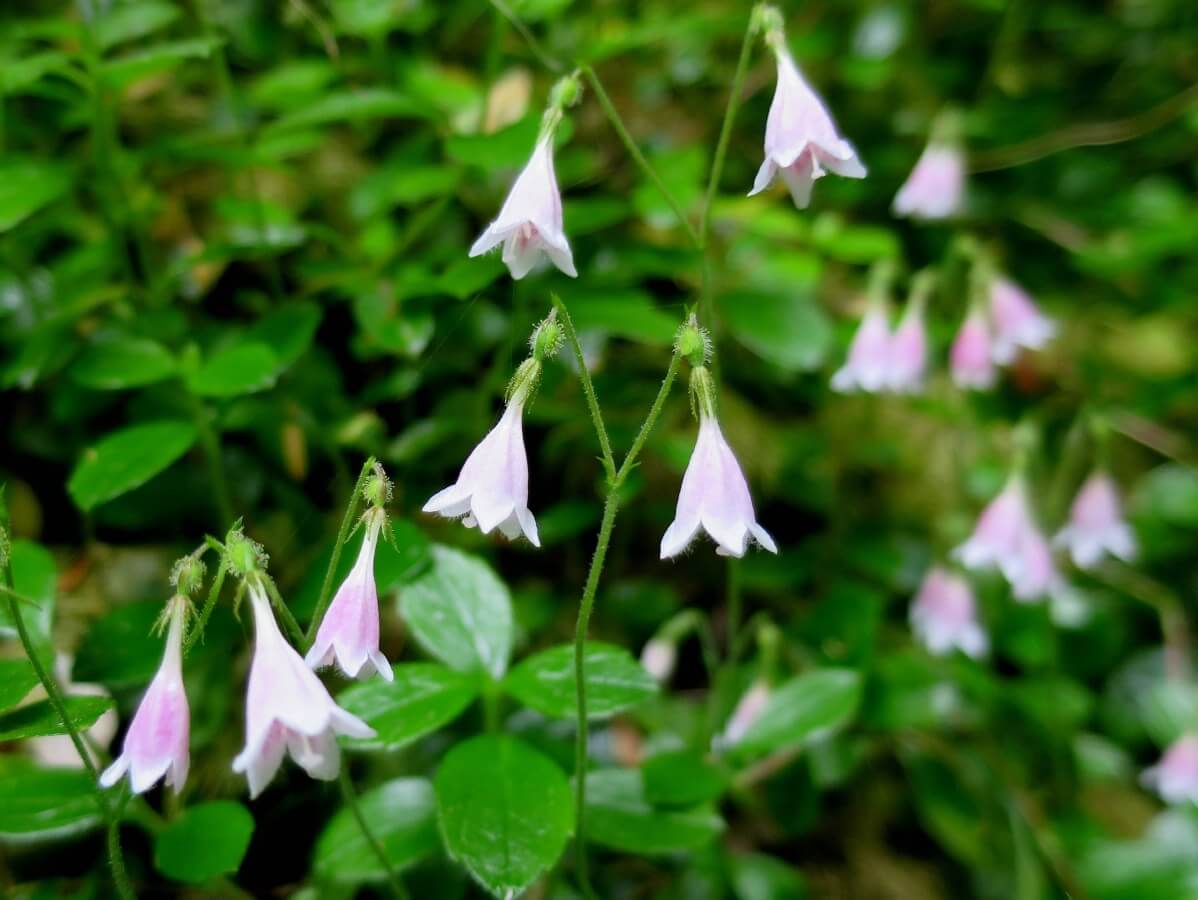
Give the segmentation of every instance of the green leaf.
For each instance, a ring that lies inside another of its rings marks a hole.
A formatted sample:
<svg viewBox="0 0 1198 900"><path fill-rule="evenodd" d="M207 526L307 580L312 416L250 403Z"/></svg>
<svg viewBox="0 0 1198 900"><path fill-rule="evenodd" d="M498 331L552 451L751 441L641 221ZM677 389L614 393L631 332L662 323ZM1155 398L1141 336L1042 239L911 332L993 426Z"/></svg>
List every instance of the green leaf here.
<svg viewBox="0 0 1198 900"><path fill-rule="evenodd" d="M95 390L118 390L155 383L173 375L176 370L176 362L171 353L159 344L149 339L120 336L94 342L88 346L69 369L70 376L79 384Z"/></svg>
<svg viewBox="0 0 1198 900"><path fill-rule="evenodd" d="M239 344L217 352L206 360L188 379L188 387L195 394L206 397L232 397L267 390L275 384L279 367L279 361L275 354L266 344L253 342Z"/></svg>
<svg viewBox="0 0 1198 900"><path fill-rule="evenodd" d="M810 371L822 365L832 344L833 334L827 317L816 302L812 290L792 290L780 295L749 291L737 291L720 297L720 308L728 322L729 328L738 341L768 362L787 372Z"/></svg>
<svg viewBox="0 0 1198 900"><path fill-rule="evenodd" d="M400 611L416 639L425 650L454 669L465 671L482 670L497 679L503 676L510 656L513 638L511 599L507 587L483 560L442 545L432 547L433 563L431 570L410 584L400 597Z"/></svg>
<svg viewBox="0 0 1198 900"><path fill-rule="evenodd" d="M774 857L757 853L735 854L730 857L730 879L735 900L804 900L808 895L803 877L796 868Z"/></svg>
<svg viewBox="0 0 1198 900"><path fill-rule="evenodd" d="M584 292L571 291L566 299L576 327L580 332L595 331L661 346L670 345L680 322L676 316L662 311L655 306L652 296L646 292L634 289L611 289L606 291Z"/></svg>
<svg viewBox="0 0 1198 900"><path fill-rule="evenodd" d="M658 689L657 683L623 647L601 643L589 643L585 645L584 674L587 691L587 719L603 719L632 707L655 695ZM569 718L576 716L574 660L573 645L561 645L538 653L526 659L514 668L504 681L505 690L524 704L550 717Z"/></svg>
<svg viewBox="0 0 1198 900"><path fill-rule="evenodd" d="M359 797L359 806L374 835L382 844L389 862L397 871L401 871L437 851L440 843L435 818L435 800L432 786L427 780L419 778L399 778L373 788ZM317 839L313 865L316 876L325 881L344 884L385 881L386 872L363 835L350 809L342 808L333 817Z"/></svg>
<svg viewBox="0 0 1198 900"><path fill-rule="evenodd" d="M99 682L113 690L146 685L156 672L163 653L163 641L153 634L153 627L163 609L162 601L151 600L120 605L106 612L90 626L78 648L73 667L73 679L82 682Z"/></svg>
<svg viewBox="0 0 1198 900"><path fill-rule="evenodd" d="M274 354L278 371L282 371L295 363L309 348L321 321L322 309L314 303L300 301L275 308L246 331L240 343L265 345Z"/></svg>
<svg viewBox="0 0 1198 900"><path fill-rule="evenodd" d="M71 183L69 174L60 166L39 161L10 158L0 159L0 233L10 230L34 213L66 193Z"/></svg>
<svg viewBox="0 0 1198 900"><path fill-rule="evenodd" d="M39 657L52 662L53 658L50 639L56 595L57 575L54 559L51 553L39 544L20 539L12 542L10 549L10 567L14 590L23 597L37 604L35 608L20 603L22 617L39 652ZM15 625L11 619L8 602L0 599L0 635L16 637Z"/></svg>
<svg viewBox="0 0 1198 900"><path fill-rule="evenodd" d="M172 4L155 0L141 0L137 2L113 5L98 16L92 26L94 38L101 49L107 49L124 42L144 37L169 25L179 17L179 10Z"/></svg>
<svg viewBox="0 0 1198 900"><path fill-rule="evenodd" d="M445 756L435 780L438 813L446 848L480 883L498 897L512 897L525 890L541 873L557 863L572 829L573 807L570 786L562 772L550 759L515 738L505 735L482 735L458 745Z"/></svg>
<svg viewBox="0 0 1198 900"><path fill-rule="evenodd" d="M339 705L368 723L377 733L376 737L349 742L354 746L365 749L396 750L446 725L458 716L478 696L478 676L453 670L435 663L411 663L394 666L394 682L386 682L379 678L351 686L338 696Z"/></svg>
<svg viewBox="0 0 1198 900"><path fill-rule="evenodd" d="M173 69L186 61L194 59L207 59L221 42L216 39L194 38L172 42L168 42L106 61L101 66L102 77L112 87L119 88L139 79Z"/></svg>
<svg viewBox="0 0 1198 900"><path fill-rule="evenodd" d="M47 699L24 706L0 715L0 742L53 735L65 734L69 731L51 702ZM68 718L77 731L84 731L115 705L108 697L84 696L65 697Z"/></svg>
<svg viewBox="0 0 1198 900"><path fill-rule="evenodd" d="M217 801L189 807L177 818L169 822L155 837L154 866L167 877L187 883L199 884L221 875L236 873L247 850L255 825L253 817L245 807L235 801Z"/></svg>
<svg viewBox="0 0 1198 900"><path fill-rule="evenodd" d="M102 822L96 800L95 786L89 773L81 769L38 769L25 759L3 755L0 759L0 840L18 842L68 837L97 826Z"/></svg>
<svg viewBox="0 0 1198 900"><path fill-rule="evenodd" d="M720 796L727 784L724 773L692 750L677 750L657 754L643 764L644 790L646 799L655 806L693 806L714 800Z"/></svg>
<svg viewBox="0 0 1198 900"><path fill-rule="evenodd" d="M525 164L534 147L540 126L539 116L530 115L511 125L492 134L474 134L452 135L445 141L445 150L448 157L460 163L481 168L490 172L518 169Z"/></svg>
<svg viewBox="0 0 1198 900"><path fill-rule="evenodd" d="M0 661L0 711L7 710L19 703L38 683L37 675L30 662L24 659L5 659Z"/></svg>
<svg viewBox="0 0 1198 900"><path fill-rule="evenodd" d="M1157 467L1144 476L1138 485L1132 499L1132 508L1137 516L1159 519L1171 525L1189 528L1198 527L1198 471L1190 467L1173 463L1168 463Z"/></svg>
<svg viewBox="0 0 1198 900"><path fill-rule="evenodd" d="M593 842L615 849L647 856L666 854L697 849L711 843L724 829L724 822L716 813L704 807L682 810L657 810L645 797L642 773L634 769L606 769L588 773L586 807L589 837Z"/></svg>
<svg viewBox="0 0 1198 900"><path fill-rule="evenodd" d="M67 486L72 498L81 509L88 511L143 484L168 467L189 450L196 438L195 427L188 422L167 420L131 426L109 434L93 447L86 450L72 472Z"/></svg>
<svg viewBox="0 0 1198 900"><path fill-rule="evenodd" d="M773 692L765 708L735 747L739 750L756 751L770 751L820 738L845 725L855 716L862 697L862 679L858 672L846 669L822 669L805 673L790 680Z"/></svg>
<svg viewBox="0 0 1198 900"><path fill-rule="evenodd" d="M375 88L329 93L322 98L276 120L265 129L266 134L287 130L323 125L383 118L390 119L425 115L427 111L409 97L391 90Z"/></svg>

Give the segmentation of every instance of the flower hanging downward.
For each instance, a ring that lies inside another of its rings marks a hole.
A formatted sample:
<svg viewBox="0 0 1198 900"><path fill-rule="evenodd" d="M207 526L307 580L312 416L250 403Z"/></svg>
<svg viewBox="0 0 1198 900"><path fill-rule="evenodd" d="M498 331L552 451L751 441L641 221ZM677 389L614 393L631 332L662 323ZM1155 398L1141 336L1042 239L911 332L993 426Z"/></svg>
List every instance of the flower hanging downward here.
<svg viewBox="0 0 1198 900"><path fill-rule="evenodd" d="M776 21L766 30L766 41L773 48L777 62L777 85L768 115L764 144L765 157L749 195L753 196L767 188L778 174L783 178L797 207L804 208L808 205L813 183L828 171L850 178L863 178L867 173L851 144L840 136L828 110L801 74L786 46L780 21Z"/></svg>
<svg viewBox="0 0 1198 900"><path fill-rule="evenodd" d="M189 768L190 713L182 676L182 640L188 601L182 594L176 594L169 603L166 614L169 622L164 654L159 668L144 696L126 734L121 755L101 774L100 783L105 789L115 784L128 772L133 793L143 793L163 778L178 793L183 787Z"/></svg>
<svg viewBox="0 0 1198 900"><path fill-rule="evenodd" d="M1185 735L1171 744L1158 764L1144 771L1141 777L1144 785L1155 790L1165 802L1171 804L1198 803L1198 735Z"/></svg>
<svg viewBox="0 0 1198 900"><path fill-rule="evenodd" d="M435 513L447 518L460 518L467 527L478 527L486 535L497 528L507 539L515 539L522 533L536 547L540 546L536 521L528 506L528 466L522 431L522 413L536 388L544 358L556 354L562 333L553 312L534 331L531 339L532 355L521 364L509 385L507 406L500 420L468 456L455 483L432 496L423 507L424 512Z"/></svg>
<svg viewBox="0 0 1198 900"><path fill-rule="evenodd" d="M998 568L1010 584L1017 599L1026 601L1035 600L1060 587L1060 578L1055 567L1048 542L1037 526L1030 510L1022 477L1013 475L1003 490L983 511L970 538L953 553L968 569Z"/></svg>
<svg viewBox="0 0 1198 900"><path fill-rule="evenodd" d="M246 700L246 745L233 762L233 770L247 775L251 798L258 796L274 777L286 752L315 779L332 780L340 771L340 753L336 740L337 734L360 738L372 737L375 733L369 726L337 705L321 682L281 633L260 578L251 578L247 583L255 626L255 647Z"/></svg>
<svg viewBox="0 0 1198 900"><path fill-rule="evenodd" d="M894 266L886 260L875 265L871 272L866 310L850 344L846 362L831 378L831 388L839 393L860 390L870 392L885 390L891 379L892 348L887 296Z"/></svg>
<svg viewBox="0 0 1198 900"><path fill-rule="evenodd" d="M887 384L891 390L901 393L914 393L922 391L926 368L928 342L924 314L927 298L932 286L934 275L929 270L918 273L915 277L907 306L896 330L890 339Z"/></svg>
<svg viewBox="0 0 1198 900"><path fill-rule="evenodd" d="M993 358L997 364L1006 365L1014 361L1020 348L1041 349L1054 336L1056 329L1054 323L1042 314L1030 296L1014 282L1004 277L995 277L990 284L990 313L994 328Z"/></svg>
<svg viewBox="0 0 1198 900"><path fill-rule="evenodd" d="M313 669L329 665L335 660L346 677L355 678L375 672L388 682L393 680L392 668L379 648L379 605L374 573L374 559L380 531L385 525L385 514L381 506L374 506L364 515L365 532L357 560L327 609L305 661Z"/></svg>
<svg viewBox="0 0 1198 900"><path fill-rule="evenodd" d="M992 358L990 332L984 313L977 309L972 309L963 322L953 342L950 353L950 364L953 381L960 388L970 390L985 390L994 386L996 371Z"/></svg>
<svg viewBox="0 0 1198 900"><path fill-rule="evenodd" d="M956 647L970 657L979 658L986 654L988 647L987 635L978 621L973 593L967 580L936 565L927 573L914 600L910 613L911 625L916 634L932 654L944 655Z"/></svg>
<svg viewBox="0 0 1198 900"><path fill-rule="evenodd" d="M895 197L893 207L895 215L931 220L948 218L960 211L964 195L965 173L965 158L956 139L956 116L942 115L936 124L933 135L909 176Z"/></svg>
<svg viewBox="0 0 1198 900"><path fill-rule="evenodd" d="M1054 538L1054 544L1067 547L1076 565L1083 569L1092 568L1107 554L1126 561L1134 557L1136 549L1135 539L1130 527L1124 519L1117 486L1109 475L1098 470L1088 478L1072 504L1069 522Z"/></svg>
<svg viewBox="0 0 1198 900"><path fill-rule="evenodd" d="M772 537L757 523L751 498L743 473L721 430L716 416L714 390L710 374L705 366L699 364L692 372L691 387L699 418L699 431L694 450L682 481L674 520L662 538L660 550L661 559L674 557L686 549L700 529L705 530L717 544L717 553L721 555L743 557L751 537L764 548L776 554L777 549Z"/></svg>

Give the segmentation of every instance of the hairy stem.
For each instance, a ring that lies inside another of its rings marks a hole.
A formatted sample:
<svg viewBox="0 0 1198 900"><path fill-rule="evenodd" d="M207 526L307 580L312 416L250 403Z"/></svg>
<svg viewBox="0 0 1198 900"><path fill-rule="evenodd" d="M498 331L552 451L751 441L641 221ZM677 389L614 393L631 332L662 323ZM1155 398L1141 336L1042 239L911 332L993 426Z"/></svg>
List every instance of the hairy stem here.
<svg viewBox="0 0 1198 900"><path fill-rule="evenodd" d="M560 73L564 68L561 63L544 50L529 28L511 8L502 0L489 0L490 4L503 16L507 19L522 37L538 60L545 68L554 73Z"/></svg>
<svg viewBox="0 0 1198 900"><path fill-rule="evenodd" d="M350 810L364 838L383 868L392 891L401 900L407 900L408 894L382 843L372 831L361 810L355 790L348 771L348 767L343 765L339 775L339 783L344 803Z"/></svg>
<svg viewBox="0 0 1198 900"><path fill-rule="evenodd" d="M218 561L218 567L206 601L200 611L197 619L190 629L184 642L183 651L185 657L202 637L208 621L217 602L226 576L226 570L222 561Z"/></svg>
<svg viewBox="0 0 1198 900"><path fill-rule="evenodd" d="M609 481L615 478L616 471L615 459L594 388L586 363L583 351L575 328L565 304L555 293L551 297L554 307L558 310L566 337L574 353L580 378L592 420L601 449L604 468Z"/></svg>

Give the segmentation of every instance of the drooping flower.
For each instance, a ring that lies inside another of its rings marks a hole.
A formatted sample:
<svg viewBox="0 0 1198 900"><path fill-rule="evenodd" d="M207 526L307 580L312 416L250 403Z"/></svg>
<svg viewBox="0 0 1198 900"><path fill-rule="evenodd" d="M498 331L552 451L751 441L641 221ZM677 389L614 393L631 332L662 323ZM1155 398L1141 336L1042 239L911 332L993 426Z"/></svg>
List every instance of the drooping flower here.
<svg viewBox="0 0 1198 900"><path fill-rule="evenodd" d="M1198 735L1185 735L1170 745L1158 764L1144 771L1141 777L1144 785L1156 791L1167 804L1198 803Z"/></svg>
<svg viewBox="0 0 1198 900"><path fill-rule="evenodd" d="M485 535L497 528L509 539L516 539L522 532L535 547L541 546L535 518L528 508L528 466L522 431L522 416L526 395L517 390L511 398L500 420L468 456L455 483L432 496L423 507L424 512L435 513L447 518L460 518L467 527L478 527Z"/></svg>
<svg viewBox="0 0 1198 900"><path fill-rule="evenodd" d="M335 660L346 677L355 678L375 672L387 681L393 681L393 672L389 662L379 649L379 615L378 596L374 573L374 558L380 531L386 521L381 509L375 508L369 512L362 544L356 562L327 609L305 661L313 670L330 664Z"/></svg>
<svg viewBox="0 0 1198 900"><path fill-rule="evenodd" d="M1036 524L1029 507L1023 479L1014 475L1002 491L983 511L970 538L954 551L954 555L968 569L997 567L1012 587L1014 596L1020 600L1029 601L1044 596L1060 586L1060 579L1054 564L1048 542Z"/></svg>
<svg viewBox="0 0 1198 900"><path fill-rule="evenodd" d="M910 300L899 324L889 342L889 363L887 375L887 386L892 390L902 393L914 393L922 389L925 374L928 342L924 317L924 302L922 293L916 293Z"/></svg>
<svg viewBox="0 0 1198 900"><path fill-rule="evenodd" d="M964 194L965 162L962 152L956 144L933 139L925 149L908 178L894 199L893 210L896 215L930 220L948 218L960 210Z"/></svg>
<svg viewBox="0 0 1198 900"><path fill-rule="evenodd" d="M910 613L911 625L917 636L932 654L943 655L956 648L973 658L981 658L988 650L988 636L978 620L973 593L967 579L935 565L926 575L913 602Z"/></svg>
<svg viewBox="0 0 1198 900"><path fill-rule="evenodd" d="M994 329L992 351L994 362L1005 366L1014 360L1020 348L1040 349L1054 336L1056 328L1053 322L1042 314L1030 296L1010 279L996 276L991 282L989 294L990 314Z"/></svg>
<svg viewBox="0 0 1198 900"><path fill-rule="evenodd" d="M764 142L765 157L748 196L753 196L767 188L778 174L783 178L797 207L804 208L808 205L813 183L828 171L850 178L863 178L867 173L851 144L840 136L830 114L821 100L802 76L779 33L771 42L777 59L777 84L768 116Z"/></svg>
<svg viewBox="0 0 1198 900"><path fill-rule="evenodd" d="M832 375L831 387L838 392L849 392L855 390L872 392L884 389L890 380L892 353L891 337L886 309L884 303L871 301L851 342L846 363Z"/></svg>
<svg viewBox="0 0 1198 900"><path fill-rule="evenodd" d="M539 139L528 162L512 186L498 216L475 242L468 253L472 257L480 256L503 243L503 259L513 278L519 280L529 273L542 253L546 254L556 267L570 277L577 277L570 247L563 229L562 202L554 171L552 129L548 129Z"/></svg>
<svg viewBox="0 0 1198 900"><path fill-rule="evenodd" d="M121 754L101 775L100 784L106 788L115 784L128 772L132 791L137 794L143 793L163 778L178 793L183 787L189 768L190 713L182 676L182 644L187 599L177 594L171 601L168 611L169 624L162 661L141 702L125 736Z"/></svg>
<svg viewBox="0 0 1198 900"><path fill-rule="evenodd" d="M1076 565L1083 569L1091 568L1108 554L1123 560L1129 560L1135 555L1136 545L1132 530L1124 519L1118 489L1112 478L1104 472L1096 471L1086 481L1073 502L1068 524L1058 532L1054 540L1055 544L1067 547Z"/></svg>
<svg viewBox="0 0 1198 900"><path fill-rule="evenodd" d="M763 678L757 678L738 702L718 741L721 746L732 746L740 742L768 705L771 695L769 684Z"/></svg>
<svg viewBox="0 0 1198 900"><path fill-rule="evenodd" d="M337 735L363 738L375 736L373 729L337 705L319 679L307 666L279 629L264 588L259 581L250 581L248 591L255 624L255 646L246 699L246 741L244 749L233 761L233 770L247 775L251 798L257 797L273 778L287 753L314 778L328 780L335 778L340 770L340 752L336 740Z"/></svg>
<svg viewBox="0 0 1198 900"><path fill-rule="evenodd" d="M675 557L686 549L700 530L705 530L716 543L718 555L743 557L751 538L770 552L777 553L773 538L757 523L751 497L741 468L721 431L715 411L714 387L706 367L698 365L692 372L692 388L699 417L698 437L681 485L674 520L663 536L660 548L661 559Z"/></svg>
<svg viewBox="0 0 1198 900"><path fill-rule="evenodd" d="M984 315L980 310L972 309L964 320L953 342L950 353L950 366L954 383L962 389L985 390L993 387L996 377L996 371L992 357L990 331Z"/></svg>
<svg viewBox="0 0 1198 900"><path fill-rule="evenodd" d="M659 637L653 637L643 647L640 659L641 666L657 681L661 683L668 681L673 673L676 664L677 652L676 644L672 641Z"/></svg>

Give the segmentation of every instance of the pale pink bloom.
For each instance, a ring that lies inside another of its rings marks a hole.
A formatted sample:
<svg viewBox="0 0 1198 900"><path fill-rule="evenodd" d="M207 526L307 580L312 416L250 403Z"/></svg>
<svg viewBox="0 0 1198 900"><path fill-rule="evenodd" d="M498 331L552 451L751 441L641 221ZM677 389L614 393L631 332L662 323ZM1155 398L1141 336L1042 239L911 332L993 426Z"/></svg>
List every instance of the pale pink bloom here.
<svg viewBox="0 0 1198 900"><path fill-rule="evenodd" d="M1020 600L1033 600L1060 587L1060 582L1048 543L1034 521L1021 477L1012 477L1003 490L983 511L970 538L954 551L954 556L968 569L997 567L1011 585L1015 597Z"/></svg>
<svg viewBox="0 0 1198 900"><path fill-rule="evenodd" d="M777 549L772 537L757 523L750 493L740 466L724 437L715 416L701 407L698 437L681 485L674 520L661 539L660 554L662 559L673 557L684 551L702 528L716 542L718 555L740 557L746 552L750 538L774 554Z"/></svg>
<svg viewBox="0 0 1198 900"><path fill-rule="evenodd" d="M552 131L539 139L528 162L512 186L498 216L475 242L468 253L472 257L482 255L502 243L504 261L514 279L521 279L535 266L541 253L546 254L556 267L569 276L577 277L570 247L563 229L562 203L554 168Z"/></svg>
<svg viewBox="0 0 1198 900"><path fill-rule="evenodd" d="M1167 804L1198 803L1198 736L1186 735L1171 744L1158 764L1144 771L1141 777L1144 785L1156 791Z"/></svg>
<svg viewBox="0 0 1198 900"><path fill-rule="evenodd" d="M887 375L887 384L892 390L902 393L914 393L922 389L926 369L927 339L922 302L909 302L905 312L889 343L889 367Z"/></svg>
<svg viewBox="0 0 1198 900"><path fill-rule="evenodd" d="M1128 561L1136 554L1135 539L1131 529L1124 519L1117 486L1108 474L1097 470L1086 481L1072 504L1069 522L1055 537L1054 543L1067 547L1076 565L1083 569L1091 568L1107 554Z"/></svg>
<svg viewBox="0 0 1198 900"><path fill-rule="evenodd" d="M380 530L384 523L382 512L376 510L371 513L357 560L328 607L305 661L313 670L330 664L335 660L346 677L355 678L375 672L388 682L393 680L392 667L379 649L379 604L374 572L375 553Z"/></svg>
<svg viewBox="0 0 1198 900"><path fill-rule="evenodd" d="M337 705L321 682L280 632L262 584L251 582L248 591L255 623L255 647L246 700L246 741L244 749L233 761L233 770L247 775L251 798L258 796L274 776L287 753L314 778L332 781L340 771L340 752L336 740L337 734L360 738L374 737L375 732L369 726Z"/></svg>
<svg viewBox="0 0 1198 900"><path fill-rule="evenodd" d="M972 310L963 322L952 345L950 353L950 363L953 381L959 387L965 389L984 390L993 387L997 375L992 357L990 331L984 315L980 311Z"/></svg>
<svg viewBox="0 0 1198 900"><path fill-rule="evenodd" d="M871 302L851 342L846 363L832 376L831 385L834 390L841 392L860 390L871 392L884 389L888 382L891 369L891 338L885 305Z"/></svg>
<svg viewBox="0 0 1198 900"><path fill-rule="evenodd" d="M540 546L536 520L528 508L528 466L522 432L522 417L525 394L513 396L500 420L468 456L455 483L432 496L423 507L424 512L435 513L447 518L460 518L467 527L478 526L485 535L497 528L509 539L515 539L522 532L535 547Z"/></svg>
<svg viewBox="0 0 1198 900"><path fill-rule="evenodd" d="M1040 349L1055 335L1055 324L1041 313L1032 299L1024 290L1007 278L998 277L993 280L990 290L990 312L994 328L994 338L992 349L994 361L1004 366L1014 360L1020 348Z"/></svg>
<svg viewBox="0 0 1198 900"><path fill-rule="evenodd" d="M171 602L169 625L162 662L142 699L126 734L121 755L101 774L100 783L105 788L113 786L128 772L132 791L137 794L143 793L164 777L177 794L183 787L189 768L190 713L182 676L182 645L186 600L177 595Z"/></svg>
<svg viewBox="0 0 1198 900"><path fill-rule="evenodd" d="M777 174L781 174L797 207L802 208L808 206L813 182L829 171L850 178L863 178L867 174L851 144L840 136L828 110L800 73L791 55L780 43L775 47L777 62L777 85L768 116L764 144L765 158L757 174L750 197L769 187Z"/></svg>
<svg viewBox="0 0 1198 900"><path fill-rule="evenodd" d="M943 655L956 648L973 658L981 658L988 650L987 634L978 621L973 591L966 579L937 566L930 569L921 584L910 611L911 626L920 640L932 654Z"/></svg>
<svg viewBox="0 0 1198 900"><path fill-rule="evenodd" d="M655 637L648 641L643 648L640 660L641 665L658 683L663 683L669 680L675 668L677 653L675 642Z"/></svg>
<svg viewBox="0 0 1198 900"><path fill-rule="evenodd" d="M768 704L771 696L771 689L765 680L758 678L740 699L719 739L719 743L724 746L731 746L741 741L754 723L758 720Z"/></svg>
<svg viewBox="0 0 1198 900"><path fill-rule="evenodd" d="M965 164L964 156L958 147L952 144L933 141L926 148L894 200L893 209L896 215L927 219L940 219L952 216L960 210L964 192Z"/></svg>

